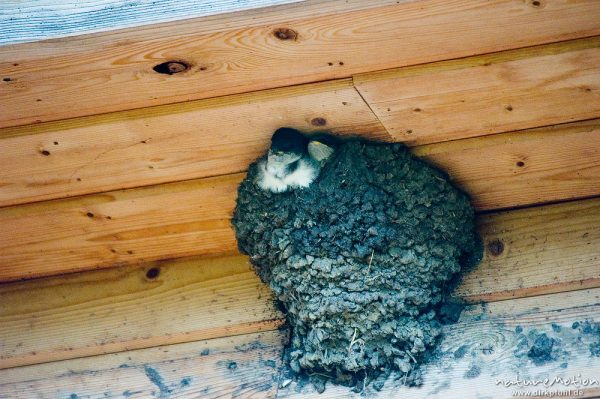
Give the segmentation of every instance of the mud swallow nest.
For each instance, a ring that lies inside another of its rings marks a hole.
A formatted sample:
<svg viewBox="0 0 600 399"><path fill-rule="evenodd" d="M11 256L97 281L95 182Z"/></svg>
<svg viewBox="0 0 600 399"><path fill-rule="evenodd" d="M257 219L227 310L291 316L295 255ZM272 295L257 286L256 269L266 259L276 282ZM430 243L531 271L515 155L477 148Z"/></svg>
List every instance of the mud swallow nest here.
<svg viewBox="0 0 600 399"><path fill-rule="evenodd" d="M362 389L370 382L379 390L390 372L398 373L409 384L420 384L419 365L430 353L440 333L440 308L458 274L479 261L482 249L474 226L474 213L467 196L451 184L444 173L416 158L402 144L385 144L351 141L341 145L322 170L320 176L309 188L278 194L262 191L255 183L257 171L256 163L250 166L247 177L239 187L237 205L233 220L240 250L249 256L256 273L272 290L285 309L291 330L291 337L286 356L292 370L299 375L308 375L320 392L328 381Z"/></svg>

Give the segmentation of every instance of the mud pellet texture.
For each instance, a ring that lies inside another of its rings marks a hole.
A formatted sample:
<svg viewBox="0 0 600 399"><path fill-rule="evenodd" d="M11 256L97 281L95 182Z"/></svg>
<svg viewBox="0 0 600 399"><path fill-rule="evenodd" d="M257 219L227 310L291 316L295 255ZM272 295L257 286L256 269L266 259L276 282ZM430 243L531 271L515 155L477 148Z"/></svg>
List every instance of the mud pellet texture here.
<svg viewBox="0 0 600 399"><path fill-rule="evenodd" d="M276 194L261 190L255 183L257 172L256 163L250 166L247 177L239 187L237 205L233 220L240 250L249 256L254 269L264 282L268 284L284 307L292 332L285 359L293 371L322 390L328 382L349 386L359 391L372 381L381 390L384 377L393 371L408 384L417 385L421 382L419 366L431 352L441 331L440 323L456 318L461 308L439 311L458 274L481 260L482 248L475 230L474 213L467 196L451 184L445 174L417 159L402 144L381 144L353 141L342 144L324 167L319 177L309 188Z"/></svg>

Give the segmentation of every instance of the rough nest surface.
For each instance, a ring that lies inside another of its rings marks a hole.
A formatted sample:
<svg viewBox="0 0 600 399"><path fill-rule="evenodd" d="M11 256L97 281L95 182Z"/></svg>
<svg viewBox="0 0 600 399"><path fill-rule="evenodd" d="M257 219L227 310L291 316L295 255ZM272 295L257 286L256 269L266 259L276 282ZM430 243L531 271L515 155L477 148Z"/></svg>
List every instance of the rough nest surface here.
<svg viewBox="0 0 600 399"><path fill-rule="evenodd" d="M363 389L370 381L379 390L390 372L397 371L407 384L419 384L420 376L418 364L424 361L440 333L440 319L449 315L439 309L457 274L481 258L481 245L475 231L473 210L466 195L451 185L445 174L413 157L403 145L369 143L354 141L342 144L324 167L318 179L307 189L275 194L263 191L255 183L257 172L256 163L250 166L247 178L241 183L233 222L240 250L249 255L256 272L271 288L286 310L291 332L290 344L286 356L292 371L309 377L319 391L323 390L327 381Z"/></svg>

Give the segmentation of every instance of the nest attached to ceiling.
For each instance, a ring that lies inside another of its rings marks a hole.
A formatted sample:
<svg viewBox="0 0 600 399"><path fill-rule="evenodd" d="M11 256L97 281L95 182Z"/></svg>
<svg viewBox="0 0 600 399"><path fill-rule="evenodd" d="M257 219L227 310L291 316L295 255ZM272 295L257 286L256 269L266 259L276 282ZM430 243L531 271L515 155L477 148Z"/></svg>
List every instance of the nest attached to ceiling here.
<svg viewBox="0 0 600 399"><path fill-rule="evenodd" d="M371 382L379 390L390 372L397 372L411 385L420 384L419 364L425 361L440 334L441 307L459 274L480 260L483 251L474 225L474 212L466 194L453 186L445 174L411 155L404 145L349 141L340 145L310 187L277 194L262 190L256 184L258 160L249 169L248 175L239 187L237 205L233 220L240 250L248 255L256 272L284 306L291 329L291 337L286 356L292 370L299 375L308 375L318 391L322 391L327 381L362 389Z"/></svg>

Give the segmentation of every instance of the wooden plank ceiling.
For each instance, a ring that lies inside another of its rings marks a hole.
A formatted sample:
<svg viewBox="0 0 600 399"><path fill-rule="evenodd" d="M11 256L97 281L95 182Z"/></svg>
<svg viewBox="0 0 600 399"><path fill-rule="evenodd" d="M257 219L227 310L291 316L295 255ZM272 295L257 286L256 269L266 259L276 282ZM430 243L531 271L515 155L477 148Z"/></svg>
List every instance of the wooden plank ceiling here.
<svg viewBox="0 0 600 399"><path fill-rule="evenodd" d="M304 18L302 12L295 14L296 7L260 25L238 23L236 28L216 28L212 19L205 27L202 20L189 22L184 28L169 23L162 28L92 34L76 38L5 47L0 54L0 73L2 86L0 127L11 126L218 96L349 76L358 73L468 56L600 34L600 10L595 0L571 0L532 1L492 0L480 3L468 0L418 0L381 7L355 10L356 4L339 3L335 14ZM158 64L174 60L190 65L187 71L174 75L158 74L152 69Z"/></svg>
<svg viewBox="0 0 600 399"><path fill-rule="evenodd" d="M283 317L275 308L269 291L251 270L245 256L231 255L214 258L197 257L148 263L133 267L109 269L0 285L0 332L5 344L0 350L0 367L10 367L197 340L218 336L235 335L279 327ZM472 302L483 300L493 301L596 287L600 285L598 249L600 245L600 198L505 212L496 212L480 216L479 227L487 250L480 266L467 275L455 294Z"/></svg>
<svg viewBox="0 0 600 399"><path fill-rule="evenodd" d="M7 1L0 3L0 30L4 33L0 37L0 45L37 41L96 32L108 31L170 21L179 21L191 18L220 14L297 2L303 0L204 0L200 2L186 2L175 0L139 0L135 2L119 0L96 0L92 1L70 0L46 0L33 2Z"/></svg>
<svg viewBox="0 0 600 399"><path fill-rule="evenodd" d="M512 354L520 336L515 327L551 331L551 320L569 332L574 321L599 318L600 260L600 164L600 35L600 8L594 0L489 1L445 0L385 1L308 1L267 9L49 41L0 47L0 226L0 343L0 398L34 397L225 397L284 398L317 396L309 390L278 389L283 317L269 293L237 250L230 222L237 186L249 163L267 149L272 130L284 125L310 132L326 130L339 135L408 143L416 155L446 170L455 183L472 195L487 253L478 268L468 274L454 294L473 303L457 325L446 328L441 359L430 366L428 388L418 391L386 385L379 397L477 397L487 393L508 399L512 391L496 385L488 370L471 378L462 378L475 366L502 374L519 369L530 374L585 375L599 366L575 342L565 338L565 349L574 354L566 366L551 364L544 368L515 362ZM175 75L158 74L151 68L169 59L187 62L192 68ZM321 397L348 397L346 389L330 388ZM464 359L453 354L464 346L472 354ZM599 389L589 388L586 397L600 395Z"/></svg>

